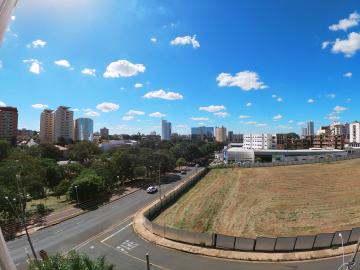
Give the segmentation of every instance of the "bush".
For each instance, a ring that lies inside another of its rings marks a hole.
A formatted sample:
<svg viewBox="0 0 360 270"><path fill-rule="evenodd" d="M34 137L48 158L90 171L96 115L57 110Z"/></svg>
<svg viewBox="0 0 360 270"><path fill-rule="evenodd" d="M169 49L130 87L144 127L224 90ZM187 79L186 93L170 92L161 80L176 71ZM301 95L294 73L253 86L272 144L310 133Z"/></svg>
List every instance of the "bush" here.
<svg viewBox="0 0 360 270"><path fill-rule="evenodd" d="M86 170L86 171L76 178L69 188L68 191L68 196L73 200L77 200L77 194L78 194L78 195L79 202L97 198L98 195L106 191L105 186L103 178L97 175L94 171ZM77 193L76 195L76 188L77 189Z"/></svg>

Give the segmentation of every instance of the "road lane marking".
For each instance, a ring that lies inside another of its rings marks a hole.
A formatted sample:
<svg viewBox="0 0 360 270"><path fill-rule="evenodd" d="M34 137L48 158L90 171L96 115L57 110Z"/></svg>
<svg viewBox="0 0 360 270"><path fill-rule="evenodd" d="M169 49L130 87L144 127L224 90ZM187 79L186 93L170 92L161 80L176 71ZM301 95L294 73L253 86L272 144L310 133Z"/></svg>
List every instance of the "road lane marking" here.
<svg viewBox="0 0 360 270"><path fill-rule="evenodd" d="M63 229L61 229L54 232L54 234L55 234L59 233L63 231Z"/></svg>
<svg viewBox="0 0 360 270"><path fill-rule="evenodd" d="M132 222L128 224L119 230L115 232L109 236L104 239L100 241L102 243L106 241L122 231L125 230L125 229L133 224L133 222Z"/></svg>

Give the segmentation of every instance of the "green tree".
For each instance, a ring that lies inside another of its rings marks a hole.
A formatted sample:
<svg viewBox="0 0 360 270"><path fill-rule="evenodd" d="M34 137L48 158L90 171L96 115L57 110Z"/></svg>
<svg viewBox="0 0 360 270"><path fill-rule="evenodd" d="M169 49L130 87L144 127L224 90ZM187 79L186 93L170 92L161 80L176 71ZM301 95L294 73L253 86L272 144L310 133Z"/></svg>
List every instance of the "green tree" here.
<svg viewBox="0 0 360 270"><path fill-rule="evenodd" d="M52 159L58 161L62 156L62 154L60 150L55 146L51 144L42 144L38 146L40 151L40 154L42 158L47 158Z"/></svg>
<svg viewBox="0 0 360 270"><path fill-rule="evenodd" d="M9 142L4 140L0 140L0 161L6 158L10 155L11 149Z"/></svg>
<svg viewBox="0 0 360 270"><path fill-rule="evenodd" d="M72 149L71 148L70 155L71 159L78 161L82 164L86 165L90 164L95 155L100 154L100 150L98 146L91 142L83 141L76 143Z"/></svg>
<svg viewBox="0 0 360 270"><path fill-rule="evenodd" d="M177 158L176 165L178 168L179 168L186 165L186 160L183 158L179 158L178 160Z"/></svg>
<svg viewBox="0 0 360 270"><path fill-rule="evenodd" d="M52 256L47 257L37 263L34 261L31 262L28 268L30 270L113 270L114 266L106 261L105 257L100 257L95 260L91 260L86 254L80 254L72 250L67 256L64 256L59 254Z"/></svg>
<svg viewBox="0 0 360 270"><path fill-rule="evenodd" d="M85 201L91 199L95 199L101 194L106 191L105 188L104 181L101 177L97 175L95 171L91 170L86 170L74 180L68 190L68 195L72 200L76 200L78 195L79 201ZM77 188L77 194L75 193Z"/></svg>

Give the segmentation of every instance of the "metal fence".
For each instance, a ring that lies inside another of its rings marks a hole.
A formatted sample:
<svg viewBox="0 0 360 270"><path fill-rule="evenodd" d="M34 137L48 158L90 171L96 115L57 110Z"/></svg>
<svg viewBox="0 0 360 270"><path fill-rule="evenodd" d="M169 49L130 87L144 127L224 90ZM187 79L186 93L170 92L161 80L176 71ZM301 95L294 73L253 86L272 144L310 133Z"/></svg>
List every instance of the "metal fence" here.
<svg viewBox="0 0 360 270"><path fill-rule="evenodd" d="M346 245L355 244L358 240L360 236L360 227L349 230L338 231L333 233L322 233L315 235L311 235L292 237L278 237L274 238L266 237L257 237L256 239L232 236L213 233L213 234L192 232L168 227L152 222L163 210L172 204L182 195L198 182L208 171L208 169L200 169L202 170L185 182L181 186L165 196L157 203L148 209L144 214L144 225L146 229L159 236L175 241L188 244L228 250L234 250L252 252L284 252L305 251L316 250L340 247L342 244Z"/></svg>

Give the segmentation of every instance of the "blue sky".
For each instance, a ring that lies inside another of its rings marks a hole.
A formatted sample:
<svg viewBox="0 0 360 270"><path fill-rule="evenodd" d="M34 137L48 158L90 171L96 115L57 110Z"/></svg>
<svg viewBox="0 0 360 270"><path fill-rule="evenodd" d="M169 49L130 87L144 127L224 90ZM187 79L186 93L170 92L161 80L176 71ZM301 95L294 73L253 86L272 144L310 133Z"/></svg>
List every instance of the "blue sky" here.
<svg viewBox="0 0 360 270"><path fill-rule="evenodd" d="M90 116L94 121L96 130L103 126L109 127L112 133L160 132L160 119L165 118L173 123L173 131L188 135L191 127L200 125L213 126L225 125L229 130L240 133L257 132L300 132L302 122L313 119L316 127L336 121L346 122L360 119L360 6L358 1L281 1L236 1L224 0L220 1L90 0L34 0L19 2L0 50L0 102L19 109L19 127L38 130L40 114L44 106L55 110L58 105L66 105L75 109L75 117Z"/></svg>

